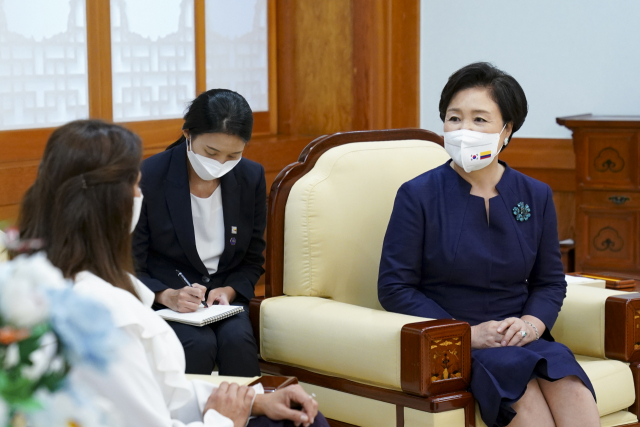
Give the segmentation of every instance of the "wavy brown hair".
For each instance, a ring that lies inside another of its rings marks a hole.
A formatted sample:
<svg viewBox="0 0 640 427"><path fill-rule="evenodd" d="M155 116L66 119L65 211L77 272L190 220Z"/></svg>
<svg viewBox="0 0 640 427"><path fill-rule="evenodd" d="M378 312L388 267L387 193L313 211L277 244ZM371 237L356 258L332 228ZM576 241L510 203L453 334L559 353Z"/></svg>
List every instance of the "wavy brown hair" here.
<svg viewBox="0 0 640 427"><path fill-rule="evenodd" d="M55 130L48 140L35 182L28 190L22 202L18 222L22 239L42 239L49 260L62 271L65 277L74 278L77 273L87 270L115 286L128 291L137 296L128 274L134 272L131 251L131 241L130 228L133 211L134 187L138 178L142 152L140 139L132 132L116 125L94 120L82 120L69 123Z"/></svg>

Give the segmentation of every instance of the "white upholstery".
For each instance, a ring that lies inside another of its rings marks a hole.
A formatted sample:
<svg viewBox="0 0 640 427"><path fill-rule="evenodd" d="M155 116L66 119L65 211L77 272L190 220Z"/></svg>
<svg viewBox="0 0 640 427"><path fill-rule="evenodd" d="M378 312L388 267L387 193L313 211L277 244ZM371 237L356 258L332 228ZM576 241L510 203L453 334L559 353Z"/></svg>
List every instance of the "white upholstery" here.
<svg viewBox="0 0 640 427"><path fill-rule="evenodd" d="M300 383L307 392L316 394L316 398L320 405L320 409L326 417L362 427L392 427L396 425L396 405L369 399L305 383ZM460 409L438 413L428 413L404 407L404 427L451 427L464 426L464 410Z"/></svg>
<svg viewBox="0 0 640 427"><path fill-rule="evenodd" d="M633 404L635 399L635 393L634 384L630 369L627 364L619 361L602 359L576 355L577 360L591 381L596 393L597 403L598 409L601 416L607 415L627 408Z"/></svg>
<svg viewBox="0 0 640 427"><path fill-rule="evenodd" d="M450 157L440 145L421 140L356 143L347 144L329 150L321 156L312 170L294 184L286 204L284 248L284 294L291 295L320 296L365 307L381 309L377 296L377 278L383 238L387 227L397 190L405 182L445 162Z"/></svg>
<svg viewBox="0 0 640 427"><path fill-rule="evenodd" d="M431 413L420 411L410 408L404 407L404 427L441 427L464 426L465 414L464 409L460 409L437 413Z"/></svg>
<svg viewBox="0 0 640 427"><path fill-rule="evenodd" d="M611 414L601 417L600 421L601 423L601 427L606 427L621 426L638 422L638 419L636 415L626 410L622 410Z"/></svg>
<svg viewBox="0 0 640 427"><path fill-rule="evenodd" d="M551 332L554 338L568 347L576 354L601 358L605 358L604 338L605 334L605 301L610 296L622 294L626 292L582 286L567 286L567 296L564 301L560 314Z"/></svg>
<svg viewBox="0 0 640 427"><path fill-rule="evenodd" d="M337 420L362 427L391 427L395 426L396 418L396 405L374 400L305 383L300 383L306 392L316 394L316 399L319 404L319 410L328 418Z"/></svg>
<svg viewBox="0 0 640 427"><path fill-rule="evenodd" d="M392 389L401 390L400 373L400 338L402 325L427 320L421 318L382 311L334 301L317 297L285 297L267 298L263 301L260 314L260 353L262 358L268 361L303 367L318 372Z"/></svg>

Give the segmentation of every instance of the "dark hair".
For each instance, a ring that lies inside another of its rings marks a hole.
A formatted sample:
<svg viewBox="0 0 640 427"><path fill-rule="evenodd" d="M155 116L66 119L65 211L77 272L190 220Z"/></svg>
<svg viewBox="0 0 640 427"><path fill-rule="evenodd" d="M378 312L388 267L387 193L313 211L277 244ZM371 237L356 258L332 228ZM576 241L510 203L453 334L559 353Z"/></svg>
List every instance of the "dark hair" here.
<svg viewBox="0 0 640 427"><path fill-rule="evenodd" d="M528 110L527 100L523 90L519 84L513 77L490 64L485 62L478 62L463 67L451 75L442 91L439 105L440 119L445 122L446 111L453 97L460 91L476 87L483 87L488 88L492 98L498 105L504 123L512 123L512 131L511 136L520 129L525 120Z"/></svg>
<svg viewBox="0 0 640 427"><path fill-rule="evenodd" d="M61 269L65 277L73 279L78 272L88 270L114 286L128 291L137 296L132 282L126 273L133 273L130 229L133 212L134 186L138 178L142 154L141 140L130 131L116 125L94 120L82 120L69 123L55 130L48 140L35 182L28 190L22 202L18 223L22 239L42 239L47 256L53 265Z"/></svg>
<svg viewBox="0 0 640 427"><path fill-rule="evenodd" d="M246 144L251 138L253 123L253 114L248 102L239 94L233 91L225 89L213 89L202 93L191 103L184 117L183 129L189 130L190 137L194 138L202 134L211 133L223 133L240 137ZM186 139L182 136L176 142L167 147L167 150L183 142Z"/></svg>

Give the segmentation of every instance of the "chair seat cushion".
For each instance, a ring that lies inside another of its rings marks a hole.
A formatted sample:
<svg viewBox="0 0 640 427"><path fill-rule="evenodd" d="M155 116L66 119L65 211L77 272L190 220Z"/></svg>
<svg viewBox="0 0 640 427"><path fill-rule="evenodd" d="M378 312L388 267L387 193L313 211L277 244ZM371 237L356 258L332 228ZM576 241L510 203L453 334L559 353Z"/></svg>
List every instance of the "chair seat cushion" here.
<svg viewBox="0 0 640 427"><path fill-rule="evenodd" d="M619 361L602 359L576 355L576 359L588 376L591 381L597 396L597 404L602 426L617 426L637 422L637 417L626 410L635 400L634 384L631 372L627 364ZM480 415L478 406L476 403L476 427L487 427Z"/></svg>
<svg viewBox="0 0 640 427"><path fill-rule="evenodd" d="M601 427L611 427L622 426L638 422L638 419L636 415L626 410L621 410L608 415L603 416L602 415L600 419ZM485 423L483 422L480 413L479 408L476 404L476 427L487 427ZM461 427L464 424L460 424Z"/></svg>
<svg viewBox="0 0 640 427"><path fill-rule="evenodd" d="M631 371L627 364L616 360L608 360L578 355L576 355L576 359L586 373L593 385L596 395L598 409L601 417L630 407L635 402L635 391L633 379Z"/></svg>
<svg viewBox="0 0 640 427"><path fill-rule="evenodd" d="M400 370L401 366L400 351L401 329L406 324L423 321L427 319L356 306L318 297L304 297L285 296L265 299L260 310L260 355L265 360L304 368L312 371L396 390L401 390Z"/></svg>

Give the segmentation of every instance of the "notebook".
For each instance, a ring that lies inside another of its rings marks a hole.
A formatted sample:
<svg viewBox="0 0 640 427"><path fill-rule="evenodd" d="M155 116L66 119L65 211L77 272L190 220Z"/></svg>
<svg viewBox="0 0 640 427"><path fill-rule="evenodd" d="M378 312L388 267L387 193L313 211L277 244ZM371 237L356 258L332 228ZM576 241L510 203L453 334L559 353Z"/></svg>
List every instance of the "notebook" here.
<svg viewBox="0 0 640 427"><path fill-rule="evenodd" d="M202 326L222 320L244 311L243 306L223 305L212 305L207 308L203 307L199 307L197 311L188 313L180 313L170 309L162 309L157 311L157 314L166 320L197 326Z"/></svg>
<svg viewBox="0 0 640 427"><path fill-rule="evenodd" d="M606 286L605 280L594 279L586 277L577 276L569 275L565 275L565 279L568 285L579 285L595 287L604 289Z"/></svg>

